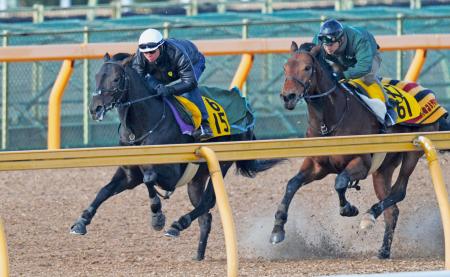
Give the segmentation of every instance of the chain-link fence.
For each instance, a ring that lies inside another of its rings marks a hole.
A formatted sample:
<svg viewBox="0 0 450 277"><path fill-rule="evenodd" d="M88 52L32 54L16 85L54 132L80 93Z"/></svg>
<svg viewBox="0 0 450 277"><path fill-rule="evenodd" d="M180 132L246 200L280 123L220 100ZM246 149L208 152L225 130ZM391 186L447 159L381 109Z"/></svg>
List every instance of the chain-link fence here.
<svg viewBox="0 0 450 277"><path fill-rule="evenodd" d="M113 42L136 41L143 29L150 27L158 28L171 37L190 39L211 39L257 37L312 37L318 29L325 17L335 17L349 24L366 28L378 35L433 33L450 33L450 6L422 8L419 13L414 10L395 8L360 8L342 12L331 10L304 10L275 12L271 14L247 13L204 14L192 17L178 16L143 16L90 22L78 20L52 21L36 24L0 24L4 31L2 37L3 45L35 45L94 42ZM2 108L2 150L45 149L47 144L47 111L49 94L62 62L35 62L33 63L5 63L1 66ZM270 54L268 55L256 55L254 65L246 85L249 99L256 113L257 120L256 133L260 139L273 138L298 137L303 135L307 120L302 104L294 111L285 111L278 96L283 82L282 66L288 55ZM103 122L98 123L88 119L86 107L89 95L95 87L94 76L102 61L92 60L77 60L75 64L74 72L63 98L61 123L62 129L61 147L66 148L116 145L118 140L117 132L118 120L115 112L109 113ZM449 51L430 51L420 78L421 84L434 90L441 102L447 105L450 97ZM231 81L240 61L240 56L216 56L207 58L207 68L200 81L206 85L227 88ZM401 78L405 73L415 51L383 52L382 75L394 78Z"/></svg>

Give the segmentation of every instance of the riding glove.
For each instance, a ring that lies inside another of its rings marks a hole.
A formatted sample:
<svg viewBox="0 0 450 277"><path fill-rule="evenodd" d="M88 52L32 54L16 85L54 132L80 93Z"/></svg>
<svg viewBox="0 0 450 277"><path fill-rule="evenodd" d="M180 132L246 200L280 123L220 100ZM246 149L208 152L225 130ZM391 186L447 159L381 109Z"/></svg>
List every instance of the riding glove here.
<svg viewBox="0 0 450 277"><path fill-rule="evenodd" d="M333 72L333 74L332 74L335 79L339 82L344 82L346 79L343 73L344 72L338 71L337 72Z"/></svg>
<svg viewBox="0 0 450 277"><path fill-rule="evenodd" d="M171 94L169 89L164 85L162 84L158 84L160 85L157 85L155 89L156 89L157 95L165 97L169 96Z"/></svg>

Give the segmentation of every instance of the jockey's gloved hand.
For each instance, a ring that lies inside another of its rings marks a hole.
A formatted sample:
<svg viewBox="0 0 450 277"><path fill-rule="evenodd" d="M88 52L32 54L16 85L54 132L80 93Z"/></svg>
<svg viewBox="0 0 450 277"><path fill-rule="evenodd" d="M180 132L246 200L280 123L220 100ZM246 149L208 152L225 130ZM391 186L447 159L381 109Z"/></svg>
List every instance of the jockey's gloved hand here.
<svg viewBox="0 0 450 277"><path fill-rule="evenodd" d="M332 76L333 74L333 76L336 80L336 81L340 82L344 82L346 79L343 73L344 72L338 71L337 72L333 72Z"/></svg>
<svg viewBox="0 0 450 277"><path fill-rule="evenodd" d="M170 91L165 85L161 84L157 85L155 89L156 89L157 95L165 97L170 95Z"/></svg>

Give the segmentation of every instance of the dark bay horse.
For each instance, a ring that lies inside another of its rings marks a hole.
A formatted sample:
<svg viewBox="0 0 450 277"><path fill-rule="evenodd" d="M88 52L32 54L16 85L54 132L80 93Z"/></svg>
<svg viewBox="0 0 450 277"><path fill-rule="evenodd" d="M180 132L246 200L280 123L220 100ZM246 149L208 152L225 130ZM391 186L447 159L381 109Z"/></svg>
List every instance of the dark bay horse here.
<svg viewBox="0 0 450 277"><path fill-rule="evenodd" d="M131 68L131 56L127 54L117 54L111 58L107 53L104 58L104 62L96 76L96 91L92 97L90 105L90 112L94 120L102 120L106 112L116 107L121 123L119 131L120 145L152 145L194 143L194 139L190 136L182 134L167 103L151 89L146 85L144 80ZM125 190L134 188L142 183L146 185L150 199L151 221L153 229L162 230L165 224L165 217L162 211L162 206L156 187L160 188L166 191L173 192L187 165L183 164L175 164L126 166L118 167L111 181L100 190L92 203L82 213L71 228L71 233L83 235L87 233L86 227L91 221L100 205L109 198ZM200 260L204 259L207 242L211 226L212 216L209 210L215 206L215 196L211 180L205 188L209 173L206 163L201 163L197 172L193 178L188 184L188 194L191 202L195 208L175 221L166 232L166 236L178 236L180 232L190 226L191 222L198 218L200 229L200 239L196 259ZM236 161L237 171L246 177L254 177L256 173L270 168L279 161L274 160L248 161ZM222 141L255 140L252 128L240 134L224 136L213 140ZM233 162L220 162L223 175L227 173Z"/></svg>
<svg viewBox="0 0 450 277"><path fill-rule="evenodd" d="M285 108L289 110L294 109L298 101L304 99L307 105L309 121L306 137L378 134L382 131L382 127L374 115L370 112L357 100L355 96L340 86L331 75L331 69L321 56L320 47L310 44L303 44L299 50L297 45L294 41L291 46L292 55L284 65L285 80L281 93ZM284 226L287 222L289 206L294 195L299 188L313 181L322 179L329 174L337 174L335 181L335 188L339 197L340 215L350 217L358 215L358 209L347 200L345 195L348 188L355 187L355 182L364 179L370 174L369 170L373 162L371 153L350 155L310 157L305 158L298 173L288 182L284 196L275 214L275 221L270 240L274 244L283 241L285 237ZM396 204L405 198L408 181L419 159L424 153L418 152L388 153L380 165L372 174L374 190L379 202L374 204L362 217L361 228L367 228L373 226L377 217L382 213L384 214L385 227L384 238L377 256L382 259L390 257L392 240L399 214L399 210ZM384 131L396 133L436 131L440 129L439 122L446 123L445 118L435 123L419 127L412 127L396 125ZM401 164L397 180L392 184L393 171Z"/></svg>

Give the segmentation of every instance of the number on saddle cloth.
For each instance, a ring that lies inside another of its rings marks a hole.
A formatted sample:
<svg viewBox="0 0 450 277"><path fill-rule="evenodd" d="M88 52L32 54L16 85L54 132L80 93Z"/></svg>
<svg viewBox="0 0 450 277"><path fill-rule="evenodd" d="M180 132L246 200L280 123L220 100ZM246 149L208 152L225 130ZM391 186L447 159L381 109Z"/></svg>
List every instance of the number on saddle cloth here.
<svg viewBox="0 0 450 277"><path fill-rule="evenodd" d="M248 102L240 93L238 89L226 90L218 88L201 86L199 89L209 115L209 121L214 137L239 134L246 132L254 127L254 118L252 110ZM201 115L200 111L196 105L186 98L181 96L175 96L176 101L169 102L173 112L179 114L177 121L184 134L189 134L199 126L201 122ZM186 124L191 126L186 130Z"/></svg>
<svg viewBox="0 0 450 277"><path fill-rule="evenodd" d="M431 124L437 121L442 117L448 114L447 110L438 103L432 90L425 88L414 82L406 81L402 81L386 78L382 78L381 81L389 97L398 103L396 109L398 116L397 122L400 122L405 125L409 125L413 126Z"/></svg>

